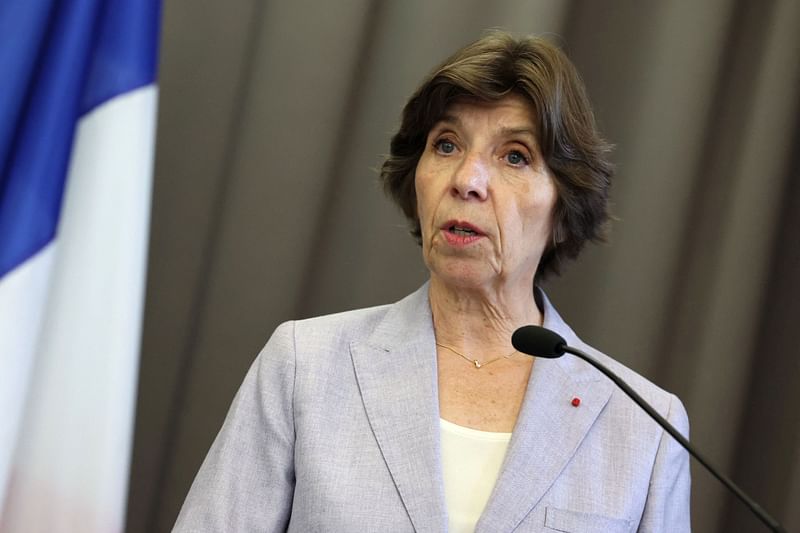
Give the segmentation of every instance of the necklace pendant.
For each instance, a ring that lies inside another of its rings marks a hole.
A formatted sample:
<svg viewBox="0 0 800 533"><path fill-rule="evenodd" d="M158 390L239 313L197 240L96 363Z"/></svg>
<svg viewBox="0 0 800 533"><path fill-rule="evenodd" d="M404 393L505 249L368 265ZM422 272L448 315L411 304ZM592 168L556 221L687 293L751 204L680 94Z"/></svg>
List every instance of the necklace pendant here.
<svg viewBox="0 0 800 533"><path fill-rule="evenodd" d="M477 359L475 360L473 360L473 362L476 368L480 369L482 365L480 363Z"/></svg>

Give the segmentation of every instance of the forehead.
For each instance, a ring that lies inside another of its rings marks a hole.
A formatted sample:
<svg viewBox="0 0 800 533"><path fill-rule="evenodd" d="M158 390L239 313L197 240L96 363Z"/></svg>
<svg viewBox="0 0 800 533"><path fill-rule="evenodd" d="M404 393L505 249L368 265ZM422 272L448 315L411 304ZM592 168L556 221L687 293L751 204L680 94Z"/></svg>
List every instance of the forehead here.
<svg viewBox="0 0 800 533"><path fill-rule="evenodd" d="M536 114L532 103L523 97L515 94L510 94L497 101L488 101L463 98L455 101L447 107L437 124L452 124L458 126L478 125L491 127L492 129L505 130L509 129L527 131L535 135L536 129Z"/></svg>

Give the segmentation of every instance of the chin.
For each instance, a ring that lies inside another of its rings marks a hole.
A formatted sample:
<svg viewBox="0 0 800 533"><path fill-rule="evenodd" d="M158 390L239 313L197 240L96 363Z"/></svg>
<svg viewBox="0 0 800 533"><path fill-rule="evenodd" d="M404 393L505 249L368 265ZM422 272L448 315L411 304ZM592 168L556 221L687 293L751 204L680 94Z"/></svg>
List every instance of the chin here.
<svg viewBox="0 0 800 533"><path fill-rule="evenodd" d="M431 272L435 274L438 278L449 286L467 289L475 289L488 286L496 276L494 272L486 265L477 265L459 262L460 263L442 265L438 268L432 268Z"/></svg>

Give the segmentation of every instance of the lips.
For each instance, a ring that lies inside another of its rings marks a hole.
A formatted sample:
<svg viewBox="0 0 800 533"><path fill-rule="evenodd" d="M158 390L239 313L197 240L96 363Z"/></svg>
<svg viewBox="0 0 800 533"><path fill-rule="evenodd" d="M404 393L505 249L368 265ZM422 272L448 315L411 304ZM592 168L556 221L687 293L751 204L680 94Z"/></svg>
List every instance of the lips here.
<svg viewBox="0 0 800 533"><path fill-rule="evenodd" d="M452 246L458 247L470 245L486 236L481 229L474 225L464 221L452 220L442 225L440 228L446 242Z"/></svg>
<svg viewBox="0 0 800 533"><path fill-rule="evenodd" d="M466 221L451 220L443 224L441 228L444 231L458 235L465 236L484 236L485 234L480 228Z"/></svg>

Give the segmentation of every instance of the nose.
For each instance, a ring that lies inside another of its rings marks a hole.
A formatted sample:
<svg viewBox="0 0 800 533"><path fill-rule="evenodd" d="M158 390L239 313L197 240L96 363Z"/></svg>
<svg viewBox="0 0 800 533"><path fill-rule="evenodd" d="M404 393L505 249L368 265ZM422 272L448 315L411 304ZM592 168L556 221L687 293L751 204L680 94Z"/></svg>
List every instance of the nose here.
<svg viewBox="0 0 800 533"><path fill-rule="evenodd" d="M460 197L464 200L485 200L487 196L489 177L489 171L488 167L478 154L469 154L463 158L459 165L455 170L452 176L451 195Z"/></svg>

